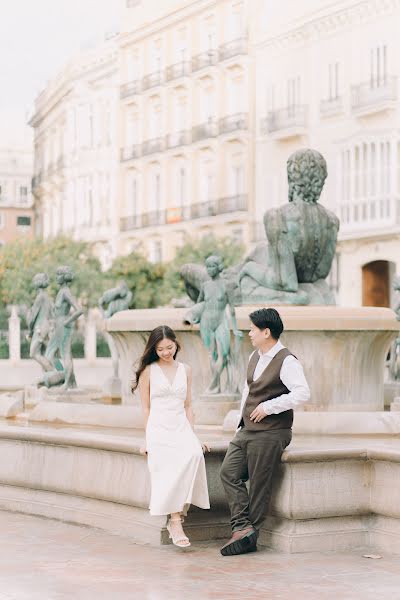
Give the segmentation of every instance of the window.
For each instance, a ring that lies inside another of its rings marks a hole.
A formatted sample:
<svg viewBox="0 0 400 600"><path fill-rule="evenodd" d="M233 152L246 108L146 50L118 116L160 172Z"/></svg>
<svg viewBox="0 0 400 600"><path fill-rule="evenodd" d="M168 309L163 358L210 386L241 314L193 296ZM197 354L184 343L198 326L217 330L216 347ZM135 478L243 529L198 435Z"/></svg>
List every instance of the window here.
<svg viewBox="0 0 400 600"><path fill-rule="evenodd" d="M4 228L5 224L5 217L4 213L1 213L0 211L0 229Z"/></svg>
<svg viewBox="0 0 400 600"><path fill-rule="evenodd" d="M338 99L339 95L339 62L329 64L328 69L328 99L333 100Z"/></svg>
<svg viewBox="0 0 400 600"><path fill-rule="evenodd" d="M31 217L29 216L17 216L17 226L20 227L30 227L31 225Z"/></svg>
<svg viewBox="0 0 400 600"><path fill-rule="evenodd" d="M379 87L385 85L387 82L387 49L386 44L378 47L371 49L370 56L370 87Z"/></svg>
<svg viewBox="0 0 400 600"><path fill-rule="evenodd" d="M288 79L287 84L287 107L292 109L297 106L300 102L300 77L295 77L297 78L292 78Z"/></svg>
<svg viewBox="0 0 400 600"><path fill-rule="evenodd" d="M20 195L21 197L26 196L27 196L28 192L28 188L25 186L20 186ZM1 194L1 189L0 192Z"/></svg>
<svg viewBox="0 0 400 600"><path fill-rule="evenodd" d="M141 4L141 0L126 0L126 7L129 8L134 8L140 5Z"/></svg>

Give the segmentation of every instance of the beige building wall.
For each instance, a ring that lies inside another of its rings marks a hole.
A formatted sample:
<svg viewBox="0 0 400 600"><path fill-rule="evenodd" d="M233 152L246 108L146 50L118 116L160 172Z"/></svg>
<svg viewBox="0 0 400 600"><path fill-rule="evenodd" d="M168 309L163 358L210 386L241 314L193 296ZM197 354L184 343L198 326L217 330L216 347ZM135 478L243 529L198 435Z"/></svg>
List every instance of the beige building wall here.
<svg viewBox="0 0 400 600"><path fill-rule="evenodd" d="M120 202L120 227L119 252L142 251L153 261L172 259L177 247L186 241L210 232L231 237L248 245L253 235L252 219L253 205L254 102L251 45L249 37L250 2L242 0L186 1L169 1L161 3L152 0L145 2L131 2L133 8L126 7L123 23L127 31L120 36L120 118L119 122L120 158L119 198Z"/></svg>
<svg viewBox="0 0 400 600"><path fill-rule="evenodd" d="M390 290L394 273L400 271L400 90L400 39L398 34L400 19L400 0L381 2L370 0L283 0L277 4L260 0L258 4L259 18L255 26L257 143L256 148L256 212L259 222L266 208L287 202L286 161L291 152L302 147L312 147L322 152L327 161L329 174L321 202L337 213L341 221L337 260L332 273L333 283L338 286L338 300L340 304L352 306L374 302L374 298L383 297L379 286L386 285L386 297L392 297ZM383 269L376 278L366 277L363 268L371 262Z"/></svg>
<svg viewBox="0 0 400 600"><path fill-rule="evenodd" d="M0 148L0 246L24 237L33 238L34 234L34 222L33 199L31 188L31 184L33 168L33 153L28 149Z"/></svg>
<svg viewBox="0 0 400 600"><path fill-rule="evenodd" d="M95 252L105 268L110 265L117 252L119 222L117 194L119 158L116 136L118 103L117 64L117 50L114 40L110 39L100 46L85 52L71 61L49 84L36 100L34 113L29 123L34 128L35 148L35 172L33 189L36 200L38 219L38 233L46 239L60 234L91 243Z"/></svg>

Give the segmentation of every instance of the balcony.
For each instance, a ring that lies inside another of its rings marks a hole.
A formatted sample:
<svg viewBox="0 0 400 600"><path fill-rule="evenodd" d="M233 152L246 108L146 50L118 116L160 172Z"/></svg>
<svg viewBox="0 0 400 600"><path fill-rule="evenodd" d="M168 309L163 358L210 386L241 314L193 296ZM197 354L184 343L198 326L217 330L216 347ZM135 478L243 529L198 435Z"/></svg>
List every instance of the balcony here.
<svg viewBox="0 0 400 600"><path fill-rule="evenodd" d="M161 210L120 218L120 227L121 231L128 231L153 226L158 226L168 224L172 224L184 221L189 221L201 218L212 217L221 214L225 214L237 211L247 211L247 194L236 195L185 206L171 207L165 210Z"/></svg>
<svg viewBox="0 0 400 600"><path fill-rule="evenodd" d="M388 77L380 81L376 81L372 80L352 87L351 92L351 101L352 111L355 116L366 116L390 109L395 108L398 97L398 88L397 77Z"/></svg>
<svg viewBox="0 0 400 600"><path fill-rule="evenodd" d="M188 76L191 72L191 63L188 61L181 61L181 62L171 65L166 68L166 72L165 79L167 82L183 77Z"/></svg>
<svg viewBox="0 0 400 600"><path fill-rule="evenodd" d="M163 74L161 70L160 70L153 72L143 77L142 82L142 91L146 91L147 90L158 86L162 84L163 82Z"/></svg>
<svg viewBox="0 0 400 600"><path fill-rule="evenodd" d="M131 230L138 229L142 226L142 215L133 215L126 217L122 217L120 220L120 230L123 231L127 231Z"/></svg>
<svg viewBox="0 0 400 600"><path fill-rule="evenodd" d="M191 130L182 130L182 131L171 133L166 136L166 144L167 148L175 148L180 146L189 145L192 140Z"/></svg>
<svg viewBox="0 0 400 600"><path fill-rule="evenodd" d="M195 219L219 215L220 214L225 214L237 211L247 211L247 194L241 194L239 195L225 197L215 200L194 204L190 206L190 216L187 218Z"/></svg>
<svg viewBox="0 0 400 600"><path fill-rule="evenodd" d="M261 127L263 134L272 134L273 139L282 140L297 137L306 134L307 114L307 106L301 105L294 105L278 110L269 112L266 118L262 120Z"/></svg>
<svg viewBox="0 0 400 600"><path fill-rule="evenodd" d="M332 98L321 100L320 105L320 114L322 118L328 118L343 113L344 108L343 97L335 97L337 98Z"/></svg>
<svg viewBox="0 0 400 600"><path fill-rule="evenodd" d="M247 53L247 42L245 38L239 38L234 40L233 40L224 44L220 46L219 51L219 57L221 61L226 60L235 56L242 55Z"/></svg>
<svg viewBox="0 0 400 600"><path fill-rule="evenodd" d="M210 119L206 122L193 127L192 132L192 136L193 142L199 141L205 139L218 136L219 131L218 128L218 124L216 119Z"/></svg>
<svg viewBox="0 0 400 600"><path fill-rule="evenodd" d="M121 231L128 231L153 226L164 225L166 222L166 210L160 210L141 214L124 217L120 218L120 227Z"/></svg>
<svg viewBox="0 0 400 600"><path fill-rule="evenodd" d="M120 158L121 162L139 158L141 156L142 152L142 148L141 144L137 144L123 148L121 148L120 153Z"/></svg>
<svg viewBox="0 0 400 600"><path fill-rule="evenodd" d="M218 199L217 204L217 214L223 214L238 211L247 211L247 194L240 194L236 195L225 197Z"/></svg>
<svg viewBox="0 0 400 600"><path fill-rule="evenodd" d="M140 80L135 80L122 85L121 84L120 91L120 98L122 99L140 93L141 89L141 84Z"/></svg>
<svg viewBox="0 0 400 600"><path fill-rule="evenodd" d="M221 134L233 132L239 130L248 130L248 119L246 113L235 113L237 114L230 115L219 120L219 133Z"/></svg>
<svg viewBox="0 0 400 600"><path fill-rule="evenodd" d="M142 145L142 155L144 156L155 153L163 151L165 147L164 140L164 138L160 137L156 138L155 138L144 141Z"/></svg>
<svg viewBox="0 0 400 600"><path fill-rule="evenodd" d="M195 72L199 70L207 67L214 66L218 63L218 58L219 58L217 50L210 49L210 50L199 54L193 57L192 62L192 71Z"/></svg>

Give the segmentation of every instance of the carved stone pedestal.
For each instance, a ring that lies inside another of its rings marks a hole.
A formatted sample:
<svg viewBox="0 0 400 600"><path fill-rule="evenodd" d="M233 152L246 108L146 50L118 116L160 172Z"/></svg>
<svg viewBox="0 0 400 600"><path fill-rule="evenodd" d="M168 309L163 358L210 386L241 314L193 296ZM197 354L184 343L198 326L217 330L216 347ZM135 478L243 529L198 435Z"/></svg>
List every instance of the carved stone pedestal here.
<svg viewBox="0 0 400 600"><path fill-rule="evenodd" d="M220 394L201 394L198 398L197 402L194 403L195 423L199 425L222 425L225 417L229 411L241 408L240 407L240 394L235 394L224 393Z"/></svg>

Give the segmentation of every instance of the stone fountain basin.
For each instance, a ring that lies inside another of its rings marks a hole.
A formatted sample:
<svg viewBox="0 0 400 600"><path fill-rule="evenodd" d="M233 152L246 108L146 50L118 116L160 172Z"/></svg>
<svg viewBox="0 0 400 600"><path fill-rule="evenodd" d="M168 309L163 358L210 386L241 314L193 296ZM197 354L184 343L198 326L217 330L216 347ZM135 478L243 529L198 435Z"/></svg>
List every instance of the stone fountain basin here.
<svg viewBox="0 0 400 600"><path fill-rule="evenodd" d="M383 383L385 359L391 342L399 333L400 325L391 309L370 307L354 308L330 306L310 306L306 307L278 306L285 328L282 341L302 362L311 390L311 401L304 407L308 411L322 412L331 411L384 411L384 392ZM193 394L195 407L210 377L207 353L201 342L198 326L183 325L183 319L186 309L125 310L113 316L106 324L107 329L115 340L121 358L120 369L122 384L123 402L127 404L139 404L139 398L129 393L133 372L132 366L141 354L150 331L158 325L167 324L175 330L182 347L179 359L193 366ZM238 326L244 334L240 360L241 377L244 381L248 358L253 349L247 334L250 326L248 314L260 306L242 306L236 308ZM221 421L215 424L222 425Z"/></svg>

